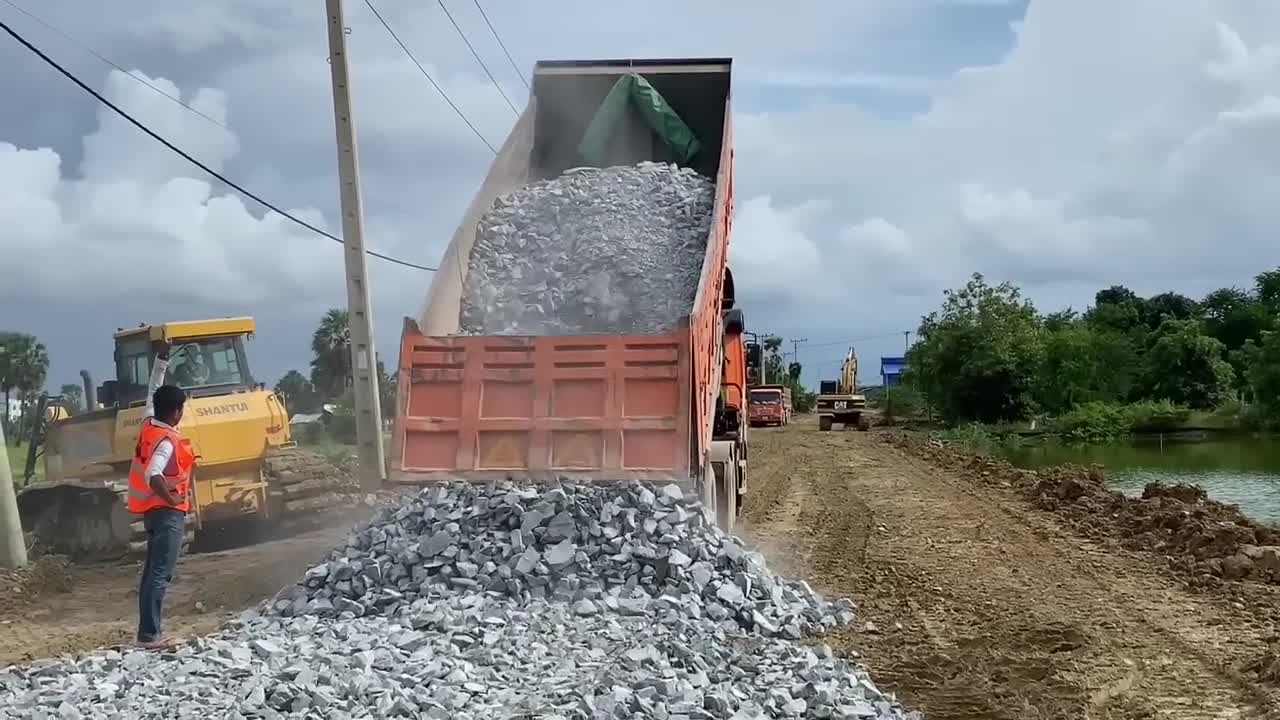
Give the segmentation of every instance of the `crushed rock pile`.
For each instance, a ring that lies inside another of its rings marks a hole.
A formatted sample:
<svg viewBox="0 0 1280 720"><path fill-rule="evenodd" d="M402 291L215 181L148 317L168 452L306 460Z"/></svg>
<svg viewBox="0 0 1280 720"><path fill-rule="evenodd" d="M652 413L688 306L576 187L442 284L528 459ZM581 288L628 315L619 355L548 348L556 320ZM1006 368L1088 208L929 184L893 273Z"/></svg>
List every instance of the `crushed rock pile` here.
<svg viewBox="0 0 1280 720"><path fill-rule="evenodd" d="M556 178L536 182L500 197L479 222L464 284L460 320L462 334L553 335L600 333L640 333L668 331L691 310L700 276L713 213L715 183L694 171L671 164L646 162L635 166L573 169Z"/></svg>
<svg viewBox="0 0 1280 720"><path fill-rule="evenodd" d="M773 717L854 719L917 718L875 687L865 670L836 657L811 637L855 619L848 601L828 603L805 585L775 578L757 555L706 522L701 506L674 486L659 488L643 484L479 487L462 483L425 490L406 504L384 509L301 579L215 636L197 639L162 657L136 651L99 653L76 661L56 660L0 671L0 717L241 717L568 718L745 719Z"/></svg>
<svg viewBox="0 0 1280 720"><path fill-rule="evenodd" d="M1246 580L1280 585L1280 531L1246 517L1237 507L1214 501L1198 486L1150 483L1139 497L1131 497L1106 488L1104 470L1099 466L1085 467L1068 465L1034 470L1020 469L1001 459L977 455L908 434L893 434L884 436L899 447L927 457L935 463L987 483L1015 487L1039 507L1065 517L1072 525L1092 536L1120 542L1127 549L1148 551L1165 557L1172 568L1190 575L1193 585L1213 585L1225 581Z"/></svg>

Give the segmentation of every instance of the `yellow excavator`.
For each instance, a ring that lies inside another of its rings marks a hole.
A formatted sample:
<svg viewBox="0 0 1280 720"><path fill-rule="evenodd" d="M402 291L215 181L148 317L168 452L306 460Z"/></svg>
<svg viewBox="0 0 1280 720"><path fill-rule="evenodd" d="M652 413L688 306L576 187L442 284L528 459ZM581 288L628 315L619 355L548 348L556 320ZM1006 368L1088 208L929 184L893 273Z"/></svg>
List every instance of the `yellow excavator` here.
<svg viewBox="0 0 1280 720"><path fill-rule="evenodd" d="M851 347L842 363L839 379L834 381L820 380L819 393L815 402L820 431L830 431L835 423L840 423L847 429L852 427L862 431L868 430L870 426L866 416L866 399L864 394L860 392L857 384L858 370L858 360L855 350Z"/></svg>
<svg viewBox="0 0 1280 720"><path fill-rule="evenodd" d="M144 541L141 518L126 509L127 474L143 417L152 364L160 348L171 347L165 382L183 387L189 396L180 430L191 439L198 458L193 478L192 510L188 523L189 540L209 531L253 531L354 504L359 485L321 456L297 447L291 436L288 411L282 398L252 378L244 342L256 331L253 318L239 317L138 326L114 334L116 377L94 390L89 372L82 371L87 411L70 417L54 398L44 398L39 414L45 420L27 458L26 480L32 480L38 458L43 457L44 478L23 487L17 496L24 527L47 550L79 558L119 556L140 550Z"/></svg>

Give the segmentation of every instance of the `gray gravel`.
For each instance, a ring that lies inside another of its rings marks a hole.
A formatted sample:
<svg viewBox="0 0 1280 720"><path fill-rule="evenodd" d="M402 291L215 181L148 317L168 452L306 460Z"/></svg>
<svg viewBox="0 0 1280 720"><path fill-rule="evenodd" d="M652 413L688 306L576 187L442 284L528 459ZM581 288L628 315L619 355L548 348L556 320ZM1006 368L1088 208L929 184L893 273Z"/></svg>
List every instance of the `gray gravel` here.
<svg viewBox="0 0 1280 720"><path fill-rule="evenodd" d="M692 170L665 163L645 163L635 166L572 169L559 177L534 183L501 197L481 219L464 284L460 318L462 334L537 335L667 331L692 310L712 219L715 183Z"/></svg>
<svg viewBox="0 0 1280 720"><path fill-rule="evenodd" d="M294 585L209 638L196 639L168 654L105 651L77 660L53 660L0 671L0 718L158 717L471 718L652 718L667 720L730 718L911 718L858 667L839 659L812 637L855 620L851 603L826 603L805 585L775 578L759 557L706 522L700 508L675 486L480 487L458 484L426 490L406 506L384 509Z"/></svg>

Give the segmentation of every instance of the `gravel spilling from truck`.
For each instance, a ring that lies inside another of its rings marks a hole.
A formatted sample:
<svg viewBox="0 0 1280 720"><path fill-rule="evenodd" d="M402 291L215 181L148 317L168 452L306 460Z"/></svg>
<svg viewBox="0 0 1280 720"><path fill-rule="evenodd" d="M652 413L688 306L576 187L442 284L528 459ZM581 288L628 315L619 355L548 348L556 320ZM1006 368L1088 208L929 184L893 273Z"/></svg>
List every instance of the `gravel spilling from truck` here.
<svg viewBox="0 0 1280 720"><path fill-rule="evenodd" d="M713 214L715 183L692 170L671 164L646 162L633 166L572 169L558 177L534 183L500 197L480 221L463 288L459 330L464 334L505 335L555 335L601 333L644 333L669 331L690 311L697 290Z"/></svg>
<svg viewBox="0 0 1280 720"><path fill-rule="evenodd" d="M299 581L213 636L196 639L163 656L134 650L100 652L77 661L57 660L0 670L0 717L174 717L661 718L915 718L877 688L863 669L836 657L813 637L855 620L848 601L826 602L805 585L769 574L760 556L708 524L699 505L673 485L662 488L636 483L610 486L487 487L459 484L425 490L408 504L385 508Z"/></svg>

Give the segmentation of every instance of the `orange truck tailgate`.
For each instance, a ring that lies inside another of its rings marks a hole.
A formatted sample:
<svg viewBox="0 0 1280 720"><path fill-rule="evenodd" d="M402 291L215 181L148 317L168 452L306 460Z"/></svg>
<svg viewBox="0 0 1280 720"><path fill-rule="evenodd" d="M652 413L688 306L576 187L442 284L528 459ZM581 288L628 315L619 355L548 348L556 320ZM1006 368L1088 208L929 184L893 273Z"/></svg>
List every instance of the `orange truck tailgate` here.
<svg viewBox="0 0 1280 720"><path fill-rule="evenodd" d="M535 337L478 336L425 337L408 321L402 339L400 375L402 388L393 456L397 480L422 481L453 477L479 479L572 477L578 473L615 478L688 479L690 469L689 332L684 327L668 335Z"/></svg>

